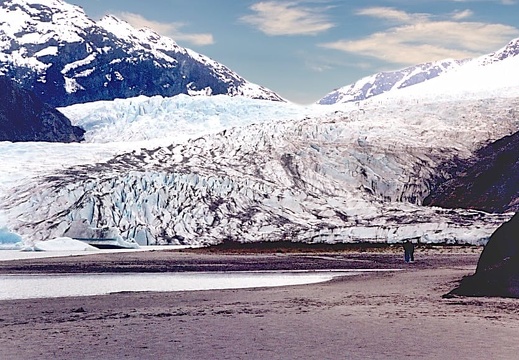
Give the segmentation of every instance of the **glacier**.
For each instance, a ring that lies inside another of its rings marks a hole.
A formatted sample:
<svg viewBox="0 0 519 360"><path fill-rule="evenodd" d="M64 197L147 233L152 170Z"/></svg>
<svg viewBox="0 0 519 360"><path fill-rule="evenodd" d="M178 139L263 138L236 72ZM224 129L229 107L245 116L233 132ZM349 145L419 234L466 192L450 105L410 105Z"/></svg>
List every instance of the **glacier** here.
<svg viewBox="0 0 519 360"><path fill-rule="evenodd" d="M457 176L451 171L459 161L470 161L477 149L518 131L519 79L518 39L495 53L461 63L444 63L445 70L438 75L402 88L395 87L366 99L335 104L302 106L278 101L256 100L241 96L210 96L211 90L204 88L190 88L197 96L145 96L73 105L59 108L74 124L86 128L86 142L81 144L12 143L0 142L0 151L4 157L0 165L0 226L21 235L26 243L31 244L73 233L77 237L101 231L144 245L208 245L228 241L248 242L286 240L313 243L366 242L396 243L410 238L423 243L484 244L495 229L512 216L467 209L446 209L422 206L435 184ZM413 69L407 78L397 78L396 85L421 75Z"/></svg>
<svg viewBox="0 0 519 360"><path fill-rule="evenodd" d="M93 228L116 228L123 238L133 239L142 245L165 244L208 245L230 240L243 242L284 240L331 243L364 241L393 243L412 238L425 243L483 244L498 226L509 218L511 214L490 214L472 210L423 207L420 202L427 196L434 178L452 176L441 172L444 165L461 158L467 158L482 145L517 131L519 121L514 111L519 101L515 96L485 97L480 94L463 100L402 98L373 99L357 104L303 107L292 105L274 106L279 113L270 115L269 102L262 102L264 114L259 116L254 100L233 101L237 108L225 103L217 115L228 127L223 130L206 119L218 101L227 102L229 98L180 98L176 99L142 98L126 100L145 105L157 101L163 105L155 107L137 106L127 112L128 118L109 121L100 120L93 114L91 122L105 128L98 133L100 143L94 143L96 135L86 144L76 144L75 151L84 154L70 167L50 167L30 177L24 176L5 192L2 199L9 227L31 242L62 236L74 224L85 221ZM170 106L171 101L186 102L180 113L198 114L204 135L198 136L187 126L174 135L174 126L168 128L168 116L155 118L157 122L145 135L131 136L119 148L102 134L125 134L124 121L148 123L145 113L160 113L161 106ZM123 115L124 111L114 101L112 110L91 112ZM72 147L65 146L54 155L56 164ZM90 161L97 154L82 153L97 148L101 155L98 162ZM251 116L240 115L242 126L230 115L240 112ZM83 106L106 107L108 103L96 103ZM109 147L114 150L115 158L104 152ZM161 124L165 126L165 139L160 132ZM52 163L52 156L38 161ZM73 119L76 107L67 114ZM77 118L85 124L90 120Z"/></svg>
<svg viewBox="0 0 519 360"><path fill-rule="evenodd" d="M150 97L141 96L125 99L116 99L112 101L102 101L80 104L58 108L64 115L73 120L75 125L81 127L86 130L85 138L88 143L106 143L126 141L151 141L168 145L172 142L184 141L196 137L218 132L232 127L241 126L273 120L294 120L323 113L319 106L302 106L287 102L278 102L259 100L241 96L230 97L225 95L201 96L194 97L181 94L173 97L166 97L159 95Z"/></svg>

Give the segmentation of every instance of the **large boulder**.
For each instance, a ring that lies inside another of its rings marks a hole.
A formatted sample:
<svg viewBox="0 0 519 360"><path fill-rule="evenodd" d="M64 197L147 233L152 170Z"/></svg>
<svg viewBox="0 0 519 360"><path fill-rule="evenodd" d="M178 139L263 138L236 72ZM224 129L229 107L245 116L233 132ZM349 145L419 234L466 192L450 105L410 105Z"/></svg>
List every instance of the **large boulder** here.
<svg viewBox="0 0 519 360"><path fill-rule="evenodd" d="M458 288L451 291L447 296L451 295L474 296L495 296L519 298L519 213L516 213L509 221L505 223L494 232L484 249L479 259L476 271L474 275L463 278Z"/></svg>

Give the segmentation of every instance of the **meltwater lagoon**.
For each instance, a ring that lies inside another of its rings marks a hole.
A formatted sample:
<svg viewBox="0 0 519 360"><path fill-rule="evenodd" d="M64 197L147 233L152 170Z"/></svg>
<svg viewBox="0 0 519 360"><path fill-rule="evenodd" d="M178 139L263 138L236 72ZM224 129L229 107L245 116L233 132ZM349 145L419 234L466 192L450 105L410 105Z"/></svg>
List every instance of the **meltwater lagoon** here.
<svg viewBox="0 0 519 360"><path fill-rule="evenodd" d="M120 292L143 292L147 291L160 292L249 288L268 287L309 284L327 281L339 276L349 276L371 271L382 271L363 269L359 270L331 270L309 271L263 271L241 272L193 272L171 273L133 273L71 274L0 275L0 300L11 300L22 299L102 295Z"/></svg>

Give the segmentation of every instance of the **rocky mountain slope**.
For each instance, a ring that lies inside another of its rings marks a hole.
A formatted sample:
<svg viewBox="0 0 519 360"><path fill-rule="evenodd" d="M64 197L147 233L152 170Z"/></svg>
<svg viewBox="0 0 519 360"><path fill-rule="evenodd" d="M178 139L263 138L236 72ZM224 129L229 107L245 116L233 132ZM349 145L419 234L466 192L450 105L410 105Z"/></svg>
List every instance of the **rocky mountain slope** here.
<svg viewBox="0 0 519 360"><path fill-rule="evenodd" d="M24 141L67 142L78 142L83 140L84 130L76 126L72 126L70 120L57 110L44 103L32 93L22 89L12 80L0 75L0 141L9 141L13 142Z"/></svg>
<svg viewBox="0 0 519 360"><path fill-rule="evenodd" d="M150 96L154 95L173 96L179 94L214 94L241 95L253 98L282 101L281 97L265 88L247 81L223 65L191 50L180 47L173 40L159 35L149 29L134 29L127 23L112 16L107 16L97 22L89 18L80 7L74 6L60 0L4 0L0 4L0 74L16 79L24 88L34 91L43 101L55 106L62 106L99 100L107 100L145 95Z"/></svg>
<svg viewBox="0 0 519 360"><path fill-rule="evenodd" d="M421 64L395 71L381 72L361 79L353 84L343 87L332 92L317 102L322 105L329 105L334 104L360 101L384 94L401 92L404 89L409 90L405 93L416 92L419 98L422 92L418 85L424 85L452 74L465 79L481 79L479 72L490 72L487 68L497 65L502 62L518 57L519 53L519 39L514 39L505 46L497 51L474 59L456 60L445 60L437 62ZM451 83L455 87L466 86L462 81ZM480 81L481 85L485 85L485 81ZM446 86L442 90L449 90Z"/></svg>
<svg viewBox="0 0 519 360"><path fill-rule="evenodd" d="M479 150L467 161L463 161L448 172L456 174L453 178L444 182L440 180L438 188L432 190L431 194L424 201L424 205L439 206L446 208L468 208L477 209L488 212L519 212L519 133L514 133L488 145Z"/></svg>

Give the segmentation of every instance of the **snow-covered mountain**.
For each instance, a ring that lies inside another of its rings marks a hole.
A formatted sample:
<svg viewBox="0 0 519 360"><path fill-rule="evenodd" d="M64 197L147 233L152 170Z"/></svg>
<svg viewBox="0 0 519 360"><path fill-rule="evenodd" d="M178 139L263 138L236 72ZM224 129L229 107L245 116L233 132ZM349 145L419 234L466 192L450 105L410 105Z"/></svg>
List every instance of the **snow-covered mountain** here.
<svg viewBox="0 0 519 360"><path fill-rule="evenodd" d="M55 106L62 106L99 100L107 100L145 95L150 96L156 95L171 96L179 94L214 94L241 95L253 98L283 101L281 97L264 87L250 83L223 65L205 56L179 46L172 39L161 36L149 29L136 29L113 16L107 16L97 22L89 18L80 7L74 6L60 0L5 0L0 2L0 73L15 79L25 88L33 91L45 102Z"/></svg>
<svg viewBox="0 0 519 360"><path fill-rule="evenodd" d="M318 104L327 105L341 103L361 101L387 92L411 86L428 80L434 78L451 69L459 67L464 62L453 60L445 60L437 62L427 63L409 67L401 70L381 72L370 76L365 77L350 85L338 89L328 94L317 102Z"/></svg>
<svg viewBox="0 0 519 360"><path fill-rule="evenodd" d="M416 103L416 99L384 102L366 102L361 110L351 107L320 107L324 113L294 120L274 121L229 129L180 144L122 154L110 160L90 165L76 166L17 185L2 199L9 227L32 241L64 235L71 226L116 229L125 238L135 238L140 244L169 243L209 244L224 241L290 240L312 242L352 242L359 241L394 242L414 237L424 242L467 243L483 243L501 223L509 218L510 214L488 214L480 211L421 207L423 199L428 196L438 178L449 179L447 164L470 158L481 145L519 131L519 120L512 110L519 105L517 98L504 97L482 100L448 101Z"/></svg>
<svg viewBox="0 0 519 360"><path fill-rule="evenodd" d="M440 95L444 92L459 93L474 91L471 79L480 82L477 88L486 86L487 82L491 83L500 82L500 90L505 82L510 80L512 74L517 73L518 68L510 74L505 71L494 71L494 67L499 67L502 62L515 62L515 67L519 62L519 39L515 39L498 51L474 59L456 60L447 60L422 64L395 71L381 72L361 79L353 84L338 89L326 95L317 103L324 105L361 101L384 94L391 96L396 95L405 89L405 95L416 94L418 98L422 98L424 90L431 82L440 83L443 79L452 76L458 78L447 85L435 86L436 95ZM496 80L489 76L482 78L485 74L495 74Z"/></svg>

